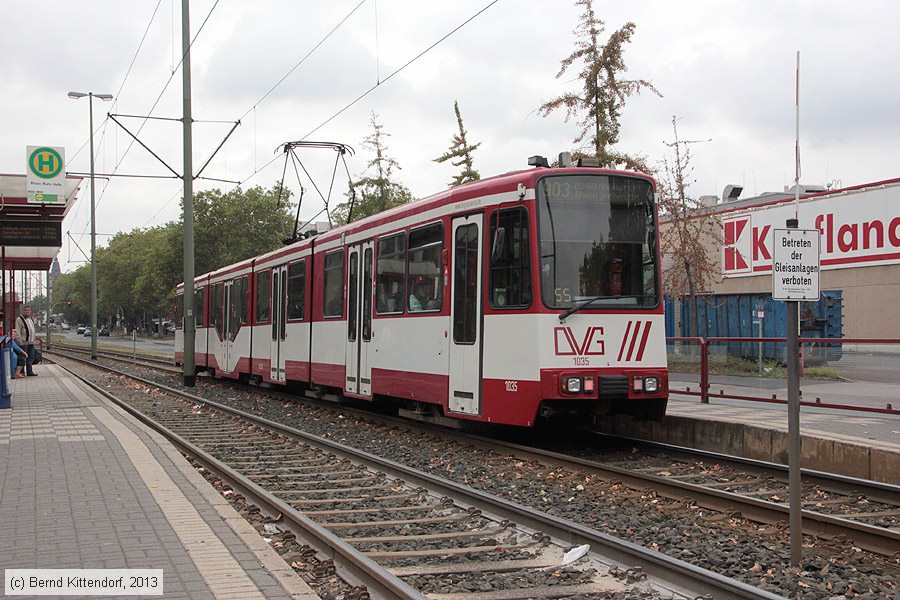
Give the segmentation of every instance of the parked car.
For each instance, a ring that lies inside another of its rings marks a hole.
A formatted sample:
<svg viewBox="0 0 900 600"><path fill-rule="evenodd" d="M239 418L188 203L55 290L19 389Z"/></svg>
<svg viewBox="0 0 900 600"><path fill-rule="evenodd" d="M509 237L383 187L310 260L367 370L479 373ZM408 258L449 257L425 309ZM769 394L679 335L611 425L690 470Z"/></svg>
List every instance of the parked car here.
<svg viewBox="0 0 900 600"><path fill-rule="evenodd" d="M85 337L91 337L92 333L92 331L90 327L85 327L82 335Z"/></svg>
<svg viewBox="0 0 900 600"><path fill-rule="evenodd" d="M168 322L165 326L165 330L167 334L169 334L174 335L176 328L175 323L173 322Z"/></svg>
<svg viewBox="0 0 900 600"><path fill-rule="evenodd" d="M85 325L79 324L76 330L77 334L83 334L85 330Z"/></svg>
<svg viewBox="0 0 900 600"><path fill-rule="evenodd" d="M108 327L104 326L102 328L98 330L98 336L104 336L108 337L110 335L110 331Z"/></svg>
<svg viewBox="0 0 900 600"><path fill-rule="evenodd" d="M70 331L70 325L67 323L62 323L61 326L61 330L64 331Z"/></svg>

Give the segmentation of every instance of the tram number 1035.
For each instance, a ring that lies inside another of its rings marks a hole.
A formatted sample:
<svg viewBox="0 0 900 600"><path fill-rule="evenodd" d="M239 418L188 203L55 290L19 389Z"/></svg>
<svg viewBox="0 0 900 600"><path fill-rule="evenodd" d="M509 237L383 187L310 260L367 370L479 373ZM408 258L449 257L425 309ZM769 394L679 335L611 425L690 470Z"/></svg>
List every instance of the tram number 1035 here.
<svg viewBox="0 0 900 600"><path fill-rule="evenodd" d="M506 381L505 382L505 391L510 392L517 392L518 390L518 381L508 380Z"/></svg>

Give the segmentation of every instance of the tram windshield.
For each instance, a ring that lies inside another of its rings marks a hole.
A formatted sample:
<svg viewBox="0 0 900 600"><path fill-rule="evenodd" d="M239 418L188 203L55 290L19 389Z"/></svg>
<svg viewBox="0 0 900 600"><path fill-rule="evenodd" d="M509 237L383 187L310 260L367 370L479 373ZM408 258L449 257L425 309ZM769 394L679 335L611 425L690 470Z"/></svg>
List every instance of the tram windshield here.
<svg viewBox="0 0 900 600"><path fill-rule="evenodd" d="M621 176L589 175L550 175L539 180L537 190L541 263L540 277L542 300L547 307L558 309L578 309L656 307L659 301L655 214L652 186L646 180Z"/></svg>

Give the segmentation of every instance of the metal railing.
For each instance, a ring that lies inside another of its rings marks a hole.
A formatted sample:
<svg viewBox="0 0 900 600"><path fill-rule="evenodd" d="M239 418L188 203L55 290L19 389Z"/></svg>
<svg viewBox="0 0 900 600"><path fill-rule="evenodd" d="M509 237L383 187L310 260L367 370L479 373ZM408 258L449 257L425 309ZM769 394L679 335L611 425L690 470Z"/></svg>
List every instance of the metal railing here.
<svg viewBox="0 0 900 600"><path fill-rule="evenodd" d="M710 350L718 344L757 344L760 368L762 367L763 344L784 344L786 353L786 338L764 337L667 337L667 346L676 345L696 347L699 357L699 382L698 389L692 389L691 385L684 388L670 387L670 393L699 397L702 403L709 403L711 398L738 400L787 405L786 393L782 399L776 392L767 396L727 392L724 386L717 392L713 391L713 385L710 380ZM801 371L803 373L803 358L811 354L811 350L831 349L838 350L847 345L880 345L896 347L896 352L898 367L896 371L900 372L900 339L886 338L832 338L800 337ZM803 399L801 387L801 406L846 410L895 415L900 415L900 410L894 408L890 402L885 402L884 407L832 402L823 402L821 397L817 397L812 401ZM677 375L670 367L670 382ZM900 375L896 383L900 391ZM753 382L753 377L747 377L747 382ZM742 383L739 387L753 387Z"/></svg>

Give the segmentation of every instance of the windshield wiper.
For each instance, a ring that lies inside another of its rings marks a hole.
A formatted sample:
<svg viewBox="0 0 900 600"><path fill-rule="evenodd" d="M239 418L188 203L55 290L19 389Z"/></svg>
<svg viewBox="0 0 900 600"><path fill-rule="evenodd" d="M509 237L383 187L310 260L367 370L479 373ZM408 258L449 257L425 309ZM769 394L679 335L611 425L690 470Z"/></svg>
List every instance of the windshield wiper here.
<svg viewBox="0 0 900 600"><path fill-rule="evenodd" d="M629 294L625 295L619 295L595 296L581 302L581 303L571 307L559 315L560 322L564 321L569 316L585 308L591 304L599 300L603 300L627 298L643 298L654 297L654 294L642 294L636 295Z"/></svg>
<svg viewBox="0 0 900 600"><path fill-rule="evenodd" d="M618 298L622 296L595 296L571 307L559 315L560 322L564 321L569 316L576 312L581 310L594 302L598 300L605 299Z"/></svg>

